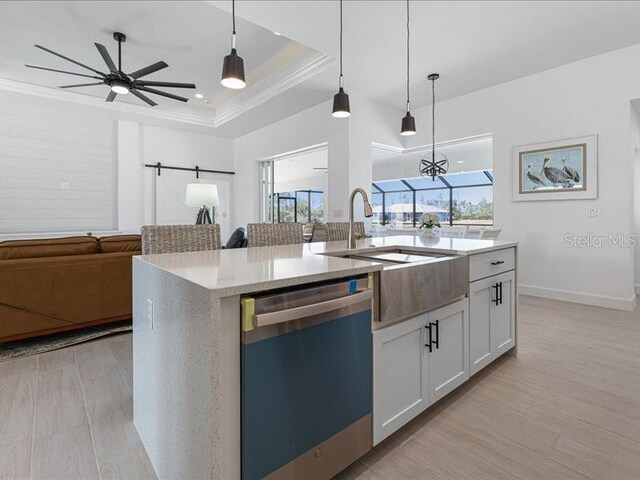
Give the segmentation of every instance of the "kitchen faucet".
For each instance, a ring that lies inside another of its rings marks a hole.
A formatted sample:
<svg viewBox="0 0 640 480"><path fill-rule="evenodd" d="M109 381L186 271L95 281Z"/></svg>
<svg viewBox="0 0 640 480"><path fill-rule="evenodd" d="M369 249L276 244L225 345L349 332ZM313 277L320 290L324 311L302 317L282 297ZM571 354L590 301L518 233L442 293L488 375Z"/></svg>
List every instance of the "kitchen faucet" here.
<svg viewBox="0 0 640 480"><path fill-rule="evenodd" d="M369 202L367 194L363 189L358 187L353 190L350 195L349 202L349 226L348 249L355 249L356 245L355 233L354 226L354 202L356 194L359 193L363 196L364 210L364 214L366 218L372 217L373 213L372 208Z"/></svg>

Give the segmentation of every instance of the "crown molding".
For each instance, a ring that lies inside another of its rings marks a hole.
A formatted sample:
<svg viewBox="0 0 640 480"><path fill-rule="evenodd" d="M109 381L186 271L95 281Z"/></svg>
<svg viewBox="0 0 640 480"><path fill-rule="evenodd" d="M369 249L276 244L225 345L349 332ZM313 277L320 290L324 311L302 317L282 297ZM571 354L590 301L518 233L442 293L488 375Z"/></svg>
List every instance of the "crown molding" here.
<svg viewBox="0 0 640 480"><path fill-rule="evenodd" d="M100 98L53 88L12 80L0 78L0 90L9 91L26 94L58 100L120 112L144 116L151 118L178 122L210 128L214 128L214 123L213 119L188 114L172 112L157 109L145 108L120 102L106 102Z"/></svg>
<svg viewBox="0 0 640 480"><path fill-rule="evenodd" d="M236 97L217 108L213 126L218 127L242 115L328 69L337 64L338 60L332 56L315 53L311 58L307 57L298 67L293 67L292 71L279 80L274 82L270 76L256 83Z"/></svg>
<svg viewBox="0 0 640 480"><path fill-rule="evenodd" d="M453 140L441 142L436 142L436 148L455 145L465 143L472 141L487 139L492 139L492 133L488 133ZM410 153L420 151L427 149L432 148L432 144L426 144L402 149L402 153Z"/></svg>
<svg viewBox="0 0 640 480"><path fill-rule="evenodd" d="M286 159L290 157L294 157L303 154L311 153L315 151L319 151L328 148L328 142L321 142L323 143L316 144L298 149L279 154L264 158L258 161L266 161L271 160L273 161Z"/></svg>
<svg viewBox="0 0 640 480"><path fill-rule="evenodd" d="M235 119L296 86L304 82L337 64L338 60L328 55L314 53L301 59L279 78L277 72L249 87L232 99L216 108L216 115L211 118L156 109L147 108L120 102L107 102L97 97L19 81L0 78L0 90L9 91L43 97L120 112L211 128L215 128Z"/></svg>
<svg viewBox="0 0 640 480"><path fill-rule="evenodd" d="M381 143L377 142L372 142L372 148L375 148L380 150L389 151L389 152L402 154L407 150L402 147L399 147Z"/></svg>

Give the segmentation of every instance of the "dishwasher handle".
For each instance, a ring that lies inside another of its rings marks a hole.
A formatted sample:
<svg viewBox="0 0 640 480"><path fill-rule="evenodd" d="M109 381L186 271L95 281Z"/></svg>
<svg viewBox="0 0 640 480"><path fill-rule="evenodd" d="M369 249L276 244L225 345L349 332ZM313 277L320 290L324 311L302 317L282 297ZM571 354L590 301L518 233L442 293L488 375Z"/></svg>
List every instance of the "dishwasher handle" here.
<svg viewBox="0 0 640 480"><path fill-rule="evenodd" d="M373 299L373 291L369 289L356 293L330 300L303 306L291 308L274 312L264 313L254 315L254 326L260 327L301 319L337 310L350 305Z"/></svg>

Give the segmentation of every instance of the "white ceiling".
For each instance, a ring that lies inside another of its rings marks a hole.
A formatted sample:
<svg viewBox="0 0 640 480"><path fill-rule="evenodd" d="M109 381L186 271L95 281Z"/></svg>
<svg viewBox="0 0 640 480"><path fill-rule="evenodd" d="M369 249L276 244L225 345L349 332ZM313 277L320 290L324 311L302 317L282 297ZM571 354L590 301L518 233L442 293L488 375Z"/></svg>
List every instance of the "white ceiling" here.
<svg viewBox="0 0 640 480"><path fill-rule="evenodd" d="M74 84L91 83L92 79L26 68L24 63L92 75L89 71L34 47L38 44L104 72L108 69L92 42L103 43L117 63L117 44L112 36L114 31L126 33L127 40L122 49L123 71L130 72L161 60L167 61L169 67L143 78L148 80L196 83L197 90L158 88L190 99L187 104L149 94L158 104L157 109L213 120L217 112L237 96L245 95L249 88L242 91L229 90L219 85L223 58L229 53L231 41L231 15L204 2L152 1L76 1L4 2L0 3L0 78L51 87ZM237 24L239 54L244 58L248 85L263 83L288 65L312 53L311 49L238 17ZM70 89L66 91L104 99L110 91L106 85ZM115 101L139 105L142 110L150 108L131 95L119 95ZM201 93L205 99L195 99L194 93Z"/></svg>
<svg viewBox="0 0 640 480"><path fill-rule="evenodd" d="M430 102L430 93L426 78L429 73L438 72L442 76L436 87L438 99L447 99L640 42L640 2L611 1L426 1L411 0L411 72L412 106L420 106ZM346 90L403 110L405 99L406 70L405 4L404 0L345 0L344 5L344 72ZM337 56L339 52L338 34L339 2L325 0L263 1L250 0L237 3L237 13L247 19L325 53ZM228 8L227 2L211 2L221 8Z"/></svg>
<svg viewBox="0 0 640 480"><path fill-rule="evenodd" d="M211 104L192 98L187 104L157 97L160 109L211 121L253 87L256 98L270 85L268 79L282 78L282 73L310 55L338 56L338 1L324 0L242 0L237 3L239 52L245 61L249 87L240 93L223 89L218 85L222 61L230 47L230 1L86 1L0 2L0 77L49 87L83 82L83 78L26 69L25 62L78 72L83 70L32 46L38 43L92 66L102 68L102 60L92 42L103 43L115 57L114 30L129 35L122 54L126 72L163 59L171 66L147 77L151 80L194 82ZM451 1L445 2L412 0L411 81L413 108L430 103L426 76L435 70L442 75L437 87L438 100L446 99L636 43L640 43L640 30L636 25L640 14L640 2L526 1ZM405 2L401 0L345 0L344 74L347 91L403 110L405 98ZM215 130L218 135L236 137L331 98L338 82L336 66L319 70L318 75L253 104ZM106 86L81 88L76 95L106 97ZM130 96L119 96L118 101L131 101L141 109L149 109ZM196 93L174 88L173 93Z"/></svg>

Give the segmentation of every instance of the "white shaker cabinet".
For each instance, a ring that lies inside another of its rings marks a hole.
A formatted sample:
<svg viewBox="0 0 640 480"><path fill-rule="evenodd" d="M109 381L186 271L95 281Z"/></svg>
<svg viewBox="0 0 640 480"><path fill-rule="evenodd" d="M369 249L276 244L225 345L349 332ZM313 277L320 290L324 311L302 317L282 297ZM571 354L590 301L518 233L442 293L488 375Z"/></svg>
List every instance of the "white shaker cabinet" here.
<svg viewBox="0 0 640 480"><path fill-rule="evenodd" d="M433 403L469 379L469 327L468 300L464 298L454 303L433 311L373 332L373 436L375 445L408 422Z"/></svg>
<svg viewBox="0 0 640 480"><path fill-rule="evenodd" d="M424 314L412 319L401 322L373 332L373 429L374 445L378 443L426 409L429 405L429 371L426 353L425 326L428 320L428 315Z"/></svg>
<svg viewBox="0 0 640 480"><path fill-rule="evenodd" d="M468 380L470 376L469 363L469 316L468 301L467 298L433 311L429 313L429 328L431 329L432 345L429 356L430 403L434 403ZM427 328L427 337L429 332Z"/></svg>
<svg viewBox="0 0 640 480"><path fill-rule="evenodd" d="M476 373L515 345L515 273L513 270L508 272L496 275L470 283L469 296L470 324L470 363L471 375Z"/></svg>

